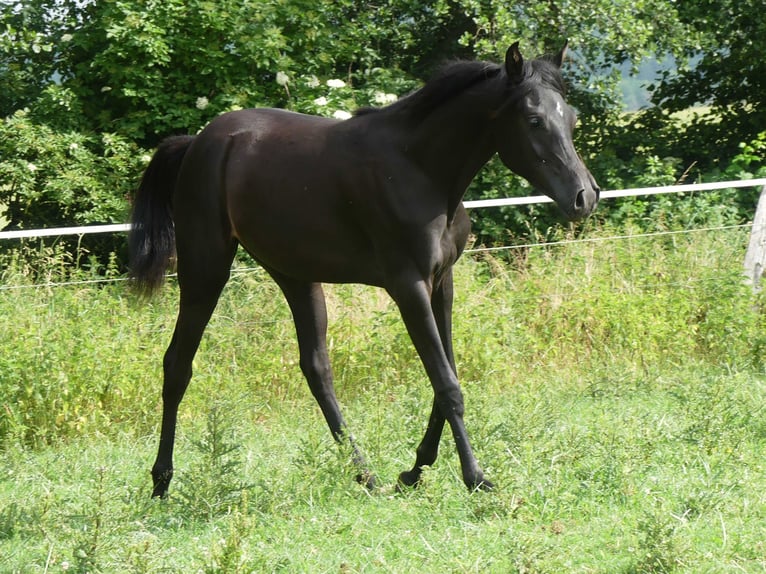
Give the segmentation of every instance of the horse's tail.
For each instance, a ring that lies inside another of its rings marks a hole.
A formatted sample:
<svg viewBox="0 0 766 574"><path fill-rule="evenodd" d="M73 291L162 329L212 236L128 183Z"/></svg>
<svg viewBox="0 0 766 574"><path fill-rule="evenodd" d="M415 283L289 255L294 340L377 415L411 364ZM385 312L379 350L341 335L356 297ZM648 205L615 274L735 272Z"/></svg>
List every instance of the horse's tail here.
<svg viewBox="0 0 766 574"><path fill-rule="evenodd" d="M162 285L166 271L175 255L175 234L172 213L172 198L182 161L195 136L176 136L164 140L159 146L144 173L139 187L134 197L131 219L131 228L128 239L130 258L130 274L138 291L143 294L150 295Z"/></svg>

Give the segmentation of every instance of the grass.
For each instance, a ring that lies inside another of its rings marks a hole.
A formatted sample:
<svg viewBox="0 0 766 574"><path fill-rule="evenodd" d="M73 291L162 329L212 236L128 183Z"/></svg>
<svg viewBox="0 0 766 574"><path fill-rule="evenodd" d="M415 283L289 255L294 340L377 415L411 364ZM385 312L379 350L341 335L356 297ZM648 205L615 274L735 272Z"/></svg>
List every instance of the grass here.
<svg viewBox="0 0 766 574"><path fill-rule="evenodd" d="M445 437L439 459L417 491L396 492L394 478L412 463L431 400L427 382L394 308L379 291L357 286L329 286L330 346L345 414L383 485L373 494L355 484L347 453L335 446L300 375L290 315L275 286L259 272L236 273L204 338L192 383L181 410L175 476L167 501L150 500L149 468L155 453L159 411L160 359L173 325L177 289L172 283L146 308L128 295L124 284L0 290L0 409L0 572L535 572L765 572L766 552L761 526L766 522L766 386L762 353L765 333L757 299L742 284L739 269L746 239L740 231L715 234L587 243L516 253L508 261L476 255L457 265L455 345L467 404L467 424L480 460L498 488L490 494L465 492L452 440ZM6 268L5 284L27 283L29 274L17 265Z"/></svg>

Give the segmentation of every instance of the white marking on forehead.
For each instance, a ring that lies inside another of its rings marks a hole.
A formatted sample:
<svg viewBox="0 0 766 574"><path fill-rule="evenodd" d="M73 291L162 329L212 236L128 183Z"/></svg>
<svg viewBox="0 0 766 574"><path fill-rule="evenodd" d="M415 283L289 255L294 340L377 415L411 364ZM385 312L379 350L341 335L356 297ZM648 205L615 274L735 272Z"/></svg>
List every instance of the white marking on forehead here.
<svg viewBox="0 0 766 574"><path fill-rule="evenodd" d="M556 110L561 117L563 118L564 116L564 112L560 101L557 101L556 106Z"/></svg>

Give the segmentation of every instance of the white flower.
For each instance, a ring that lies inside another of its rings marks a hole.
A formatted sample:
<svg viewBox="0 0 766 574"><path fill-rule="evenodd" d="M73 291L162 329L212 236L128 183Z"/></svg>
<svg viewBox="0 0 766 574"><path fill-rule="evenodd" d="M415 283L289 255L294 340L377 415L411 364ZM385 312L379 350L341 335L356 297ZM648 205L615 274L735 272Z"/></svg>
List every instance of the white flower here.
<svg viewBox="0 0 766 574"><path fill-rule="evenodd" d="M68 34L64 34L61 38L61 41L66 42L70 42L73 38L73 36L74 35L66 33Z"/></svg>
<svg viewBox="0 0 766 574"><path fill-rule="evenodd" d="M70 565L69 562L65 561L64 560L61 564L61 569L65 571L69 569Z"/></svg>
<svg viewBox="0 0 766 574"><path fill-rule="evenodd" d="M331 88L343 88L347 85L346 84L343 80L337 79L329 79L331 80L327 80L326 85Z"/></svg>
<svg viewBox="0 0 766 574"><path fill-rule="evenodd" d="M140 158L143 163L148 164L151 160L152 159L150 155L146 154L143 154Z"/></svg>
<svg viewBox="0 0 766 574"><path fill-rule="evenodd" d="M74 151L78 149L79 147L80 146L76 143L74 142L69 145L69 149L72 151Z"/></svg>
<svg viewBox="0 0 766 574"><path fill-rule="evenodd" d="M101 93L103 93L111 91L113 89L109 86L105 86L100 89Z"/></svg>
<svg viewBox="0 0 766 574"><path fill-rule="evenodd" d="M307 78L307 86L310 88L315 88L319 87L320 83L319 79L314 75L312 75Z"/></svg>
<svg viewBox="0 0 766 574"><path fill-rule="evenodd" d="M209 101L207 97L201 96L203 97L198 97L195 104L197 109L202 110L206 109L209 105Z"/></svg>
<svg viewBox="0 0 766 574"><path fill-rule="evenodd" d="M36 165L30 162L27 163L27 168L29 171L34 173L38 169Z"/></svg>
<svg viewBox="0 0 766 574"><path fill-rule="evenodd" d="M353 115L346 111L342 110L336 110L332 116L336 119L342 120L346 120L352 117L352 116Z"/></svg>
<svg viewBox="0 0 766 574"><path fill-rule="evenodd" d="M326 97L322 96L317 98L313 100L313 103L318 106L325 106L329 103Z"/></svg>
<svg viewBox="0 0 766 574"><path fill-rule="evenodd" d="M380 91L376 91L373 96L374 102L380 105L384 105L389 104L395 102L398 98L395 94L389 93L385 93Z"/></svg>
<svg viewBox="0 0 766 574"><path fill-rule="evenodd" d="M282 71L278 71L276 75L276 83L281 86L285 86L289 83L289 79L288 75L284 72Z"/></svg>

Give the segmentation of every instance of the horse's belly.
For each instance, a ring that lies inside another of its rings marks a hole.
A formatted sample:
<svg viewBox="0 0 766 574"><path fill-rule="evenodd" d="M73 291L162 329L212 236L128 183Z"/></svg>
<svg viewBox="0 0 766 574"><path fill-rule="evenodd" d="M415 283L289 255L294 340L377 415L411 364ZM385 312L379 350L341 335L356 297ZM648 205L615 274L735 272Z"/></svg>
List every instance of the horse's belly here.
<svg viewBox="0 0 766 574"><path fill-rule="evenodd" d="M260 205L242 209L231 208L230 213L234 233L239 242L254 258L268 269L290 277L314 282L382 284L382 276L371 244L360 227L343 214L315 202L283 201L276 205L264 200Z"/></svg>

